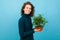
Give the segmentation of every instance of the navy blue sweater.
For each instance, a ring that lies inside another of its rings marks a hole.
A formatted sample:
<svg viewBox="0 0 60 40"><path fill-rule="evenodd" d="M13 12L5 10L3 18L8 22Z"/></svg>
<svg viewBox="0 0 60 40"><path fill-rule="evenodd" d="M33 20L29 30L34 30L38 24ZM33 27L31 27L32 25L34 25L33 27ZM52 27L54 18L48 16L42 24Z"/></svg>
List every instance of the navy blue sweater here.
<svg viewBox="0 0 60 40"><path fill-rule="evenodd" d="M34 31L32 27L32 23L31 18L28 14L23 14L21 18L20 18L18 22L19 30L20 39L23 40L34 40L33 35Z"/></svg>

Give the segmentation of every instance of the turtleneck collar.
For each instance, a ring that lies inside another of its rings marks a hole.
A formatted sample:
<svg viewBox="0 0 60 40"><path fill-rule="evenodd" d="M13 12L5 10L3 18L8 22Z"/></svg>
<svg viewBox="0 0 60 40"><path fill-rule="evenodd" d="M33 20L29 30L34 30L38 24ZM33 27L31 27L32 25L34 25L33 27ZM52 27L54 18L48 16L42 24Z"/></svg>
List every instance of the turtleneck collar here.
<svg viewBox="0 0 60 40"><path fill-rule="evenodd" d="M25 16L30 17L30 15L26 14L22 14Z"/></svg>
<svg viewBox="0 0 60 40"><path fill-rule="evenodd" d="M28 16L30 15L27 14L22 14Z"/></svg>

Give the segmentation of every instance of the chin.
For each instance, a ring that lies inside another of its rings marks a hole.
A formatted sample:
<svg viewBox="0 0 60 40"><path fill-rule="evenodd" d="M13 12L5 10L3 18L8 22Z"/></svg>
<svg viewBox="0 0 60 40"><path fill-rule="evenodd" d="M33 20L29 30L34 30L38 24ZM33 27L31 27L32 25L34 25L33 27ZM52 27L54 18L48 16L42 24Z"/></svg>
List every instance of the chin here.
<svg viewBox="0 0 60 40"><path fill-rule="evenodd" d="M26 13L29 14L31 13Z"/></svg>

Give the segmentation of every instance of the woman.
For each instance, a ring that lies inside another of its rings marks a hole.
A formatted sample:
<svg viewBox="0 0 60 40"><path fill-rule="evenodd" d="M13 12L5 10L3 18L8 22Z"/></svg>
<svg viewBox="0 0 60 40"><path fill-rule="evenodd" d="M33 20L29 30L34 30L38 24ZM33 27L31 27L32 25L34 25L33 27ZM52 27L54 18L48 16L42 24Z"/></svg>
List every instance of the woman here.
<svg viewBox="0 0 60 40"><path fill-rule="evenodd" d="M33 29L32 27L32 23L31 18L34 14L34 7L30 2L26 2L26 4L25 2L21 10L21 18L20 18L18 23L19 29L20 39L23 40L34 40L33 35L34 32L39 32L40 29L35 29L37 28Z"/></svg>

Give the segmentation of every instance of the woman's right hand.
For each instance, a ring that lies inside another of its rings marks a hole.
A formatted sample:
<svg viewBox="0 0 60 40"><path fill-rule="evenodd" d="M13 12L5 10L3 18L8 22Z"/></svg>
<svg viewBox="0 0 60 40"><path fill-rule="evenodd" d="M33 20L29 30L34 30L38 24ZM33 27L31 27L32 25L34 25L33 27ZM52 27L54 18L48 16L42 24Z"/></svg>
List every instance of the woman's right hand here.
<svg viewBox="0 0 60 40"><path fill-rule="evenodd" d="M34 31L36 32L40 32L40 29L36 29L35 27Z"/></svg>

